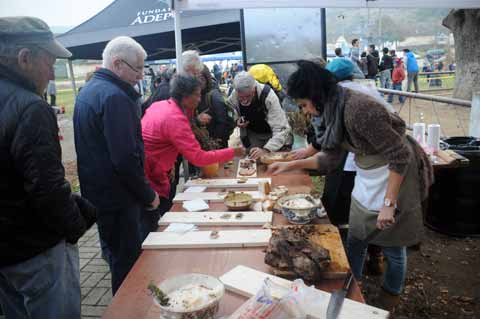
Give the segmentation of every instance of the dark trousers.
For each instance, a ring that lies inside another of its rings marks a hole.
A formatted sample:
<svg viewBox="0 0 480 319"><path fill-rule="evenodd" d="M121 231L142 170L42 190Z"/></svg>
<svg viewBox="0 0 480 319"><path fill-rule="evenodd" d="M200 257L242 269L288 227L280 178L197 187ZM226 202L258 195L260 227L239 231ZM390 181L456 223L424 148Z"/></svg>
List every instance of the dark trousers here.
<svg viewBox="0 0 480 319"><path fill-rule="evenodd" d="M326 176L324 192L322 198L322 202L332 224L337 226L342 225L348 225L351 199L351 194L354 186L355 172L343 171L343 164L340 168Z"/></svg>
<svg viewBox="0 0 480 319"><path fill-rule="evenodd" d="M51 94L50 97L50 101L51 101L50 105L52 106L56 106L56 95Z"/></svg>
<svg viewBox="0 0 480 319"><path fill-rule="evenodd" d="M102 255L106 258L110 268L112 285L112 292L114 295L140 255L142 242L141 217L144 208L139 205L133 205L117 210L99 210L97 223L100 239L102 242Z"/></svg>
<svg viewBox="0 0 480 319"><path fill-rule="evenodd" d="M179 171L180 165L183 159L181 156L177 156L177 161L175 165L175 179L171 183L170 192L168 198L161 198L159 207L155 210L145 210L142 216L142 241L146 238L150 232L155 232L158 228L158 221L164 214L170 210L173 205L173 199L176 194L176 189L179 182Z"/></svg>

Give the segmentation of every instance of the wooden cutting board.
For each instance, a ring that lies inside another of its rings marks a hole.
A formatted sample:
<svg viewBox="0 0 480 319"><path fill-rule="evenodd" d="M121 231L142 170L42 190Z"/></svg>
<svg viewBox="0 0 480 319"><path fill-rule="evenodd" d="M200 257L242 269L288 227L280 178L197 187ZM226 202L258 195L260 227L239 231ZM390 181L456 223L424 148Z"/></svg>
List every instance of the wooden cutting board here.
<svg viewBox="0 0 480 319"><path fill-rule="evenodd" d="M271 184L271 178L248 178L246 182L242 183L238 183L239 179L199 179L189 180L184 184L184 188L195 186L204 186L208 188L258 188L259 182L262 181L267 182Z"/></svg>
<svg viewBox="0 0 480 319"><path fill-rule="evenodd" d="M224 202L224 197L228 194L225 192L192 192L188 193L178 193L173 200L174 203L198 199L201 199L206 201L217 202ZM264 197L257 191L244 191L243 193L250 194L253 198L253 200L259 200Z"/></svg>
<svg viewBox="0 0 480 319"><path fill-rule="evenodd" d="M171 223L189 223L204 226L208 225L215 226L215 225L222 226L263 226L264 224L272 222L273 212L255 212L251 211L247 212L229 212L167 212L158 222L159 225L167 225ZM241 213L241 217L236 215Z"/></svg>
<svg viewBox="0 0 480 319"><path fill-rule="evenodd" d="M249 175L248 176L239 174L240 168L240 164L242 160L243 159L241 159L238 164L237 171L237 178L244 177L250 178L254 178L257 177L257 165L256 163L252 163L252 166L255 170L253 174Z"/></svg>
<svg viewBox="0 0 480 319"><path fill-rule="evenodd" d="M151 232L142 244L142 249L174 249L203 248L248 247L267 247L271 234L271 229L253 229L251 230L218 230L218 238L211 238L212 231L193 231L185 233L167 232Z"/></svg>
<svg viewBox="0 0 480 319"><path fill-rule="evenodd" d="M281 287L290 288L292 283L291 281L272 275L241 265L234 268L219 278L225 286L226 289L233 292L249 298L255 295L261 287L265 279L268 278ZM356 319L360 318L377 319L385 319L389 317L389 313L381 309L377 308L346 298L338 318L341 319ZM308 318L322 319L325 318L326 313L331 294L315 288L315 307L308 309ZM274 298L281 298L285 293L285 289L271 291Z"/></svg>
<svg viewBox="0 0 480 319"><path fill-rule="evenodd" d="M322 275L324 278L329 279L344 278L347 274L350 268L347 256L346 255L338 229L332 225L322 224L314 225L316 232L311 235L309 239L312 244L317 245L326 249L329 251L331 259L330 265ZM287 277L297 277L293 272L280 270L276 269L272 267L272 271L275 275ZM282 226L285 227L303 227L301 226Z"/></svg>

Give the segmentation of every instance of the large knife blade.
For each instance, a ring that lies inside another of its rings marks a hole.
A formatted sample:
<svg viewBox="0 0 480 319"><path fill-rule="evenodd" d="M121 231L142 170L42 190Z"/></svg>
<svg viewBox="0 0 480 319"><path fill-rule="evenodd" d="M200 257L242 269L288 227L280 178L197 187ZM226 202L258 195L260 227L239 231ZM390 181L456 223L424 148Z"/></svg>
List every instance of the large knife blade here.
<svg viewBox="0 0 480 319"><path fill-rule="evenodd" d="M341 310L344 300L348 293L351 284L353 280L353 272L349 271L346 279L342 288L333 292L331 295L327 309L326 319L337 319Z"/></svg>
<svg viewBox="0 0 480 319"><path fill-rule="evenodd" d="M326 319L337 319L341 310L344 300L348 293L350 287L353 280L353 274L350 269L345 280L342 288L333 292L332 292L327 309ZM382 230L377 228L368 235L364 240L364 242L369 242L373 240Z"/></svg>

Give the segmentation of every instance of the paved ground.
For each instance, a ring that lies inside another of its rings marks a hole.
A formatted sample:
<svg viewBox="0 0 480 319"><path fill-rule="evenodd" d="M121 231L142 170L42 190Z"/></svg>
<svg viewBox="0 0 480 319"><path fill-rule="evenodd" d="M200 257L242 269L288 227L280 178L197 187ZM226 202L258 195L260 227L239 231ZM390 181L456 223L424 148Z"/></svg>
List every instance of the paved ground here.
<svg viewBox="0 0 480 319"><path fill-rule="evenodd" d="M80 255L80 275L82 302L82 318L100 318L107 307L110 303L112 298L111 285L111 276L108 265L101 257L100 247L97 227L95 225L80 239L78 244Z"/></svg>

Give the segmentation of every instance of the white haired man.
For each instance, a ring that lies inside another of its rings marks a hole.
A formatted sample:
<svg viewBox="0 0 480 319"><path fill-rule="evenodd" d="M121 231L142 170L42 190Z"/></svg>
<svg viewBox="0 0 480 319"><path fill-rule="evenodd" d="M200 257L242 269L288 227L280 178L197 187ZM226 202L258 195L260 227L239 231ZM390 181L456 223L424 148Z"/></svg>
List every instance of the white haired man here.
<svg viewBox="0 0 480 319"><path fill-rule="evenodd" d="M159 197L150 186L144 174L144 147L142 138L140 118L141 110L137 102L140 96L133 87L143 76L144 61L146 53L140 44L128 37L117 37L109 42L103 52L103 67L95 72L91 80L87 83L79 94L75 104L74 121L75 143L77 155L79 177L82 194L95 204L99 209L97 224L102 245L102 253L109 264L112 275L112 291L114 295L141 253L141 244L147 234L144 232L143 221L146 206L155 210L159 204Z"/></svg>
<svg viewBox="0 0 480 319"><path fill-rule="evenodd" d="M291 148L293 138L289 124L284 111L277 96L269 86L258 83L249 73L242 71L235 76L234 81L234 90L229 98L229 102L235 107L239 116L237 123L241 130L241 139L244 146L250 150L250 157L256 159L267 153L282 150L287 150Z"/></svg>
<svg viewBox="0 0 480 319"><path fill-rule="evenodd" d="M62 163L57 122L52 109L42 97L49 80L53 78L54 70L53 66L57 57L67 58L72 55L55 40L47 24L40 19L29 17L0 17L0 208L0 302L7 318L51 319L58 318L80 319L81 303L80 278L77 241L95 222L96 209L85 199L77 195L72 195L70 185L65 179L65 172Z"/></svg>

